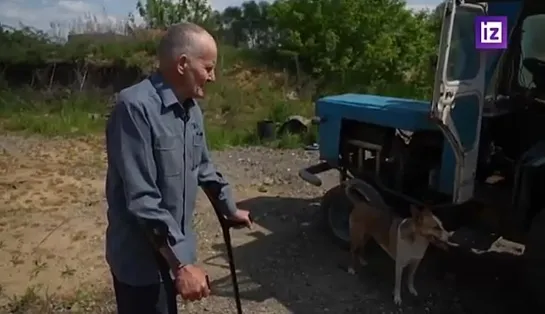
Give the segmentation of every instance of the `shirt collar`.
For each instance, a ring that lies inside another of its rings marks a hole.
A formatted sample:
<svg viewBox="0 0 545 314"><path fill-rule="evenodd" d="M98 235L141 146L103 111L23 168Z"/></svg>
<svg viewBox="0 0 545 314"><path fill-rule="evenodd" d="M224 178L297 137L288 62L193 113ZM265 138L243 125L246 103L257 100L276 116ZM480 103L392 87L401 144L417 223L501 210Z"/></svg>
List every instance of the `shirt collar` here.
<svg viewBox="0 0 545 314"><path fill-rule="evenodd" d="M160 73L156 72L150 76L150 81L156 90L160 97L165 107L169 107L175 104L180 104L180 103L173 90L168 83L164 81L163 77ZM186 99L182 104L192 106L196 103L193 99Z"/></svg>

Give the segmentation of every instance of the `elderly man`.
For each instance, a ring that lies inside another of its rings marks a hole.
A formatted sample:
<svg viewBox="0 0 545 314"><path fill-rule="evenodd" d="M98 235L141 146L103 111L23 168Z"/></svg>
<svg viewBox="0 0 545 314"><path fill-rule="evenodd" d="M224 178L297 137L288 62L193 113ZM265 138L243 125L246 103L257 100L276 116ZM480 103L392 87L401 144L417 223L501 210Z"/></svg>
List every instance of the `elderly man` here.
<svg viewBox="0 0 545 314"><path fill-rule="evenodd" d="M212 201L219 206L227 218L249 226L251 222L247 211L237 209L232 197L229 185L212 164L205 140L202 112L195 99L204 97L206 83L214 81L217 55L217 46L212 36L199 26L188 23L171 26L159 43L158 53L160 63L158 72L139 83L121 91L106 128L108 167L106 183L106 192L108 204L108 227L106 233L106 259L111 269L118 310L119 314L170 314L177 313L176 295L180 294L184 300L193 301L209 296L208 277L203 269L196 265L196 239L191 225L197 193L197 186L201 186Z"/></svg>

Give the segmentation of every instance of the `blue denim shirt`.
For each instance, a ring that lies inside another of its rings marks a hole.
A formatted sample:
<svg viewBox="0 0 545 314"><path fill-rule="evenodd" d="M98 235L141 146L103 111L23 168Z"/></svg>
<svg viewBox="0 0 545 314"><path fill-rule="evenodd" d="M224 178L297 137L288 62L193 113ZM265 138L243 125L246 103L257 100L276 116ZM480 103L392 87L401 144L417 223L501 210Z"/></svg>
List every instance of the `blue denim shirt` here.
<svg viewBox="0 0 545 314"><path fill-rule="evenodd" d="M193 263L196 259L196 239L192 224L198 186L211 189L207 193L227 216L237 211L229 185L212 164L206 142L203 125L203 116L200 108L194 100L180 102L158 73L120 92L117 102L107 123L106 134L108 167L106 182L106 195L108 203L106 241L106 259L118 281L137 286L159 283L161 279L155 257L156 253L144 229L158 223L168 227L169 246L181 264Z"/></svg>

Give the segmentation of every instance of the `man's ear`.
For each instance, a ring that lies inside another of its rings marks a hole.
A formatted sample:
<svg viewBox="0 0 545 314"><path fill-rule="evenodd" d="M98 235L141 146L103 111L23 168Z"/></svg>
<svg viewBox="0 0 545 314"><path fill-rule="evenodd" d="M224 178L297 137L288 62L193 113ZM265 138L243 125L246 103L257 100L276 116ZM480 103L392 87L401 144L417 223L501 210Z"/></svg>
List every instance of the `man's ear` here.
<svg viewBox="0 0 545 314"><path fill-rule="evenodd" d="M187 55L183 54L181 54L178 58L176 64L177 70L180 75L183 75L186 71L188 64L188 60Z"/></svg>

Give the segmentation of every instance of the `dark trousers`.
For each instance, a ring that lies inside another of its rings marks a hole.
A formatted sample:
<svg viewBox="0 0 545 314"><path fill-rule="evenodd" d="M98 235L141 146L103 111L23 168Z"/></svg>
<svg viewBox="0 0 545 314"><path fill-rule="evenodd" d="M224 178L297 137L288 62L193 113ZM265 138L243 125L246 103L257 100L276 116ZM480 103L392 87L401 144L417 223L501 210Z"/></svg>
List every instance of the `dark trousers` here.
<svg viewBox="0 0 545 314"><path fill-rule="evenodd" d="M176 296L177 295L174 283L171 279L167 268L161 266L161 276L164 282L147 286L133 286L120 282L113 274L113 282L117 306L117 314L178 314Z"/></svg>

